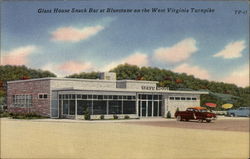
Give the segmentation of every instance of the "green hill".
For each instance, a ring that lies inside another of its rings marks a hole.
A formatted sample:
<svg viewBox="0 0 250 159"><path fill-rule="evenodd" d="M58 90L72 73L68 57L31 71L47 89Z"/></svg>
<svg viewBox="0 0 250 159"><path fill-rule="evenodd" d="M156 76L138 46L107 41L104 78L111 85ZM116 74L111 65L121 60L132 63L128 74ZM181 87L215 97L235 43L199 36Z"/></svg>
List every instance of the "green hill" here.
<svg viewBox="0 0 250 159"><path fill-rule="evenodd" d="M194 77L194 76L183 73L175 73L171 71L154 67L139 67L135 65L123 64L125 65L120 65L109 71L117 73L117 79L120 80L125 79L140 80L159 81L158 86L163 87L169 87L170 90L183 90L190 91L194 90L199 91L208 91L210 95L201 95L201 104L203 105L208 102L213 102L220 106L221 105L227 103L232 103L235 107L244 106L250 106L250 94L249 87L244 88L236 86L235 84L231 84L220 82L211 81L199 79ZM84 78L95 79L98 75L99 72L92 72L90 73L84 73L76 74L68 76L68 78ZM220 110L220 107L216 108Z"/></svg>
<svg viewBox="0 0 250 159"><path fill-rule="evenodd" d="M3 104L5 95L6 95L6 90L7 88L6 81L17 80L22 80L35 78L50 77L56 77L56 75L48 71L39 70L27 68L26 66L21 66L3 65L5 66L0 65L0 104Z"/></svg>

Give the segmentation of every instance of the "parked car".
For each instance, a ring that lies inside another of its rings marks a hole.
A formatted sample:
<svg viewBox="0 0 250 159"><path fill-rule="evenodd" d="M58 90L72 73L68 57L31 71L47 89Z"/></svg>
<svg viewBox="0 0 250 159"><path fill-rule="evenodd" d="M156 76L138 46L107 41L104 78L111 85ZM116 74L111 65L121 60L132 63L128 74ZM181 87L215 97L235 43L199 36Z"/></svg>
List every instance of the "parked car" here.
<svg viewBox="0 0 250 159"><path fill-rule="evenodd" d="M206 108L202 107L190 107L185 110L187 111L177 111L175 114L175 118L176 116L177 121L181 121L186 120L184 121L194 120L198 120L200 122L206 121L207 122L211 122L211 121L216 119L216 114L212 113L213 112L208 112L208 110Z"/></svg>
<svg viewBox="0 0 250 159"><path fill-rule="evenodd" d="M237 109L232 109L227 111L227 115L232 117L236 116L249 117L250 117L250 107L240 107Z"/></svg>

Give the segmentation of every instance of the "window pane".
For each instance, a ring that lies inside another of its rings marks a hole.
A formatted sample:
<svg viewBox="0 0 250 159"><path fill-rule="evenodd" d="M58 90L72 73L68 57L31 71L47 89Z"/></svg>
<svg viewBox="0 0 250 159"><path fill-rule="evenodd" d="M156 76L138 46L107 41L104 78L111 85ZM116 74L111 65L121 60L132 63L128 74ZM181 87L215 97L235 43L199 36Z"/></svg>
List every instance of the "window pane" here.
<svg viewBox="0 0 250 159"><path fill-rule="evenodd" d="M84 115L84 113L86 110L89 111L90 115L91 113L91 109L92 101L88 100L78 100L77 103L77 114L80 115Z"/></svg>
<svg viewBox="0 0 250 159"><path fill-rule="evenodd" d="M158 95L154 95L154 100L158 100Z"/></svg>
<svg viewBox="0 0 250 159"><path fill-rule="evenodd" d="M148 116L152 116L152 101L148 101Z"/></svg>
<svg viewBox="0 0 250 159"><path fill-rule="evenodd" d="M70 100L69 111L70 111L69 114L71 115L75 115L75 100Z"/></svg>
<svg viewBox="0 0 250 159"><path fill-rule="evenodd" d="M120 101L109 101L109 114L121 114L122 110L122 102Z"/></svg>
<svg viewBox="0 0 250 159"><path fill-rule="evenodd" d="M192 100L198 100L196 98L192 98Z"/></svg>
<svg viewBox="0 0 250 159"><path fill-rule="evenodd" d="M180 100L180 97L175 97L175 100Z"/></svg>
<svg viewBox="0 0 250 159"><path fill-rule="evenodd" d="M185 97L181 97L181 100L185 100L186 98Z"/></svg>
<svg viewBox="0 0 250 159"><path fill-rule="evenodd" d="M162 95L159 95L159 100L163 99L162 98Z"/></svg>
<svg viewBox="0 0 250 159"><path fill-rule="evenodd" d="M152 100L152 95L148 95L148 99Z"/></svg>
<svg viewBox="0 0 250 159"><path fill-rule="evenodd" d="M44 98L48 98L48 95L46 94L44 94Z"/></svg>
<svg viewBox="0 0 250 159"><path fill-rule="evenodd" d="M87 99L87 95L82 95L82 99Z"/></svg>
<svg viewBox="0 0 250 159"><path fill-rule="evenodd" d="M158 102L156 101L154 101L154 107L153 105L154 109L153 112L153 116L158 116Z"/></svg>
<svg viewBox="0 0 250 159"><path fill-rule="evenodd" d="M159 116L162 116L162 101L159 101Z"/></svg>
<svg viewBox="0 0 250 159"><path fill-rule="evenodd" d="M98 95L98 99L103 99L103 95Z"/></svg>
<svg viewBox="0 0 250 159"><path fill-rule="evenodd" d="M172 100L174 100L174 97L170 97L169 99Z"/></svg>
<svg viewBox="0 0 250 159"><path fill-rule="evenodd" d="M97 101L93 101L93 113L94 115L101 114L106 114L107 113L106 109L107 110L106 102L107 103L106 101L95 100Z"/></svg>
<svg viewBox="0 0 250 159"><path fill-rule="evenodd" d="M123 114L136 114L136 101L123 101Z"/></svg>
<svg viewBox="0 0 250 159"><path fill-rule="evenodd" d="M68 114L69 105L68 100L63 100L63 114Z"/></svg>
<svg viewBox="0 0 250 159"><path fill-rule="evenodd" d="M88 95L88 97L87 95L88 99L92 99L92 95Z"/></svg>

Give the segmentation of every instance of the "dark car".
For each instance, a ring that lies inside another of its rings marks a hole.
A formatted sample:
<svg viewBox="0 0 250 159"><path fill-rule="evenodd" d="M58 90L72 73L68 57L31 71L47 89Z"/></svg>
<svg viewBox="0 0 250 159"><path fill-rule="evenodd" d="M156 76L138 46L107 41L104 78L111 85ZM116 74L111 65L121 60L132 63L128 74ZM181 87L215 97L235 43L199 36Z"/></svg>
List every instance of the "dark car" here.
<svg viewBox="0 0 250 159"><path fill-rule="evenodd" d="M175 114L175 118L176 116L177 121L181 121L186 120L184 121L194 120L198 120L200 122L206 121L207 122L211 122L211 121L216 119L216 114L209 112L208 111L206 108L202 107L190 107L185 110L187 111L177 111Z"/></svg>

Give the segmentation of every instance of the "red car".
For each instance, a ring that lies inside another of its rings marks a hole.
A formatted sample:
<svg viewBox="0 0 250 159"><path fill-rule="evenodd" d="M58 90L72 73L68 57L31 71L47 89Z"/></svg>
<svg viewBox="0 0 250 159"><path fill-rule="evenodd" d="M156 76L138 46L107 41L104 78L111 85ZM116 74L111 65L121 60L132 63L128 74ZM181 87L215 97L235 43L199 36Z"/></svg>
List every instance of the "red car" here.
<svg viewBox="0 0 250 159"><path fill-rule="evenodd" d="M216 119L216 114L209 112L208 111L206 108L202 107L190 107L185 110L187 111L177 111L175 114L175 118L176 116L177 121L181 121L186 120L184 121L194 120L198 120L200 122L206 121L207 122L211 122L211 121Z"/></svg>

